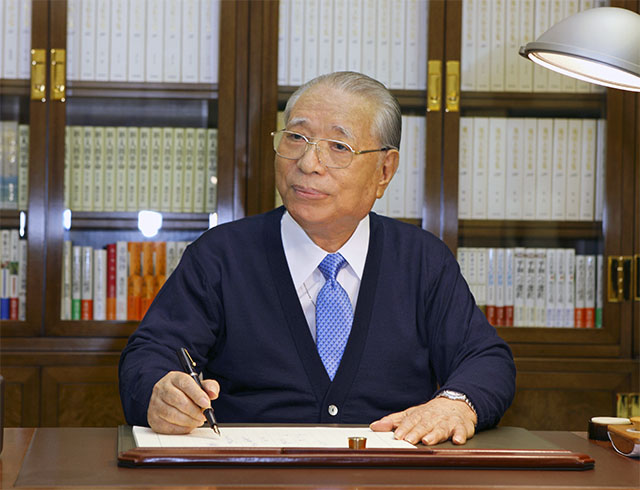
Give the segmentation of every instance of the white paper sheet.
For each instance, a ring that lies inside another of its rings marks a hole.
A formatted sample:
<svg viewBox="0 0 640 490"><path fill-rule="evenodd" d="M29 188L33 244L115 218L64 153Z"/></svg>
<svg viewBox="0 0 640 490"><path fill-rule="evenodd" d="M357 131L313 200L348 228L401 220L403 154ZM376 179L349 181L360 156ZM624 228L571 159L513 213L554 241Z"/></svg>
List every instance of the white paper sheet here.
<svg viewBox="0 0 640 490"><path fill-rule="evenodd" d="M396 440L392 432L374 432L368 428L343 428L318 426L314 427L286 427L282 426L262 427L221 427L221 436L216 435L210 428L197 428L192 433L184 435L172 435L158 434L148 427L133 426L133 434L138 447L241 447L246 448L279 447L348 448L348 437L367 437L366 448L416 448L406 441Z"/></svg>

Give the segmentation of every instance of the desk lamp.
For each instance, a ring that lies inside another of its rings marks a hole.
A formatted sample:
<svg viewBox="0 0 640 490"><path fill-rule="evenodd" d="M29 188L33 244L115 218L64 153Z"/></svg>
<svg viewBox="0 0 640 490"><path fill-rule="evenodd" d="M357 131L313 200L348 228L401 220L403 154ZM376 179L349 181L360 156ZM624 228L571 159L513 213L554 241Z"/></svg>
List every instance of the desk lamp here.
<svg viewBox="0 0 640 490"><path fill-rule="evenodd" d="M626 9L610 7L601 7L583 11L568 17L553 26L539 37L536 41L528 43L519 50L520 55L556 72L585 81L617 89L640 92L640 15Z"/></svg>

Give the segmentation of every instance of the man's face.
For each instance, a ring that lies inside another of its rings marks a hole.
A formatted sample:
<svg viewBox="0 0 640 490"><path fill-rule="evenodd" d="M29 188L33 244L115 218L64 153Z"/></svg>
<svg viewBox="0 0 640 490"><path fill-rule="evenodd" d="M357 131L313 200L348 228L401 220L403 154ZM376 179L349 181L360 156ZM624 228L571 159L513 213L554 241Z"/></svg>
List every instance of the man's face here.
<svg viewBox="0 0 640 490"><path fill-rule="evenodd" d="M276 185L285 206L293 218L309 233L330 233L334 231L354 230L360 220L370 211L376 198L382 196L397 167L398 151L376 152L354 156L350 165L344 169L328 168L319 160L315 147L311 146L299 160L291 160L276 156ZM306 91L298 100L291 111L289 123L286 129L305 135L308 139L325 138L342 141L349 144L355 151L381 148L380 142L373 138L371 129L376 107L363 97L344 93L336 89L324 86L317 86Z"/></svg>

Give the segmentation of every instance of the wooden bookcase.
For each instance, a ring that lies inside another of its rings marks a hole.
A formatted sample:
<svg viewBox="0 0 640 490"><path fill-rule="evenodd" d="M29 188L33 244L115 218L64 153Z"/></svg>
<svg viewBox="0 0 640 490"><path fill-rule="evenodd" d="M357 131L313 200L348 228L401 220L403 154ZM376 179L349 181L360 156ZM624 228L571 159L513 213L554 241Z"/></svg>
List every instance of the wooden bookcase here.
<svg viewBox="0 0 640 490"><path fill-rule="evenodd" d="M64 425L109 426L124 422L117 393L117 365L120 353L137 322L59 321L62 246L65 234L60 224L63 210L64 137L66 125L79 124L146 124L154 119L139 108L155 107L157 113L177 101L206 108L206 127L218 127L218 222L226 222L273 208L274 184L273 154L269 132L274 129L278 108L282 109L294 87L277 87L278 3L253 0L221 3L219 85L67 81L67 101L30 101L30 81L0 80L0 98L17 98L21 121L30 123L30 197L27 215L28 251L28 309L26 322L0 321L1 358L0 370L7 384L5 426L51 426ZM421 220L413 222L441 237L455 253L458 246L503 246L504 240L516 238L523 243L574 243L580 240L600 241L607 256L640 254L640 137L640 95L609 90L607 94L542 94L463 92L460 97L460 112L427 111L427 91L394 91L404 111L425 116L427 121L425 191ZM458 221L458 135L460 115L583 117L606 117L608 123L605 219L601 222ZM517 397L502 423L530 428L584 430L589 416L614 414L616 392L640 391L640 301L604 304L604 328L595 330L499 327L499 332L512 346L518 368ZM442 60L443 72L447 61L461 59L461 2L454 0L429 2L429 60ZM33 48L61 49L66 46L66 0L33 0ZM104 232L128 241L137 228L135 213L75 212L72 218L72 231L85 238ZM197 235L208 227L208 215L201 213L165 213L163 230L173 236ZM121 120L100 122L100 113L114 103L124 107ZM0 211L1 228L16 228L20 218L16 212ZM639 11L639 0L617 1L612 3ZM175 126L187 123L176 115ZM549 406L556 408L553 417L548 416Z"/></svg>

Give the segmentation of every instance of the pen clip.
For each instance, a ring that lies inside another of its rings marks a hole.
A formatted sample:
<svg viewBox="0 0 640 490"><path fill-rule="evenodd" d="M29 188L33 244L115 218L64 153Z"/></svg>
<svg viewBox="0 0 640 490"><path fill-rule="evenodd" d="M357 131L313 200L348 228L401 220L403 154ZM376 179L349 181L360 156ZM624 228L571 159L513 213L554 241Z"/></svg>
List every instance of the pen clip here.
<svg viewBox="0 0 640 490"><path fill-rule="evenodd" d="M182 347L177 352L178 356L183 366L183 369L189 373L194 373L195 371L196 364L191 357L186 348Z"/></svg>

